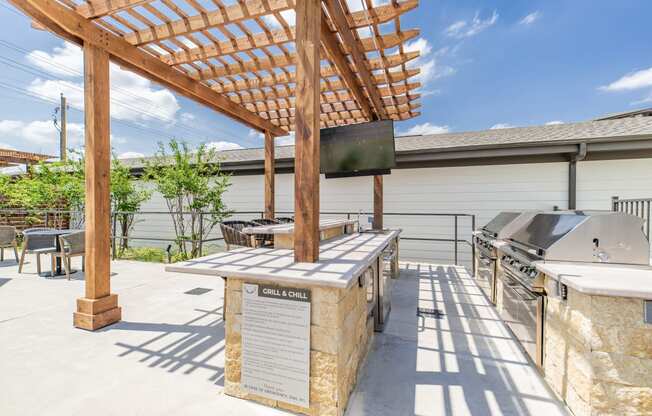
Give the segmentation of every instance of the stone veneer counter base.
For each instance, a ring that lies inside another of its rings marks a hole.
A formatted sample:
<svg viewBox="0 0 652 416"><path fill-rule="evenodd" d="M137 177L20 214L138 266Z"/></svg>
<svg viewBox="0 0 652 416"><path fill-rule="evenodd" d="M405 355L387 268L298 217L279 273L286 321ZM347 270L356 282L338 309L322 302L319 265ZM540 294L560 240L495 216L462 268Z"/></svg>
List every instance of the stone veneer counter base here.
<svg viewBox="0 0 652 416"><path fill-rule="evenodd" d="M320 261L316 263L294 263L293 252L289 250L262 248L242 248L167 267L167 271L226 277L225 310L225 394L308 415L327 415L340 416L344 414L350 395L356 384L359 371L365 361L374 334L374 317L370 312L373 291L370 285L382 271L378 260L386 247L394 243L397 250L399 231L391 231L384 233L356 234L341 236L320 245ZM311 297L310 320L309 407L302 407L248 392L242 385L243 323L243 287L244 283L289 286L310 290Z"/></svg>

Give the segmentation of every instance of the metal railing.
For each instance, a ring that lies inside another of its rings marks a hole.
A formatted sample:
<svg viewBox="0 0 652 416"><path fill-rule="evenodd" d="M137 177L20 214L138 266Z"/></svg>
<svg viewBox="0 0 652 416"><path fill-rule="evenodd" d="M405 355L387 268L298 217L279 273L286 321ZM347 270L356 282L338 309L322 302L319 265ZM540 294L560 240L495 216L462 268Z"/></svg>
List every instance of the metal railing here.
<svg viewBox="0 0 652 416"><path fill-rule="evenodd" d="M644 231L647 238L650 239L650 226L651 212L652 198L621 199L617 196L612 196L612 211L621 212L637 216L644 220Z"/></svg>
<svg viewBox="0 0 652 416"><path fill-rule="evenodd" d="M400 236L402 241L416 241L438 243L451 243L453 248L453 261L455 265L460 265L460 246L467 246L471 251L471 260L475 255L475 247L471 239L471 235L476 226L476 218L475 214L451 213L418 213L396 212L384 212L383 217L449 218L452 220L450 225L452 238L404 235ZM167 243L168 260L171 256L170 251L172 244L182 243L183 244L197 242L200 248L199 253L203 252L203 245L207 243L223 241L223 236L207 238L201 232L198 239L184 238L166 238L138 235L119 235L118 216L124 214L145 215L156 216L160 215L169 217L172 213L165 211L138 211L133 213L127 212L111 212L111 237L114 256L116 252L116 241L119 240ZM10 215L22 214L34 217L41 216L43 224L47 224L52 217L65 215L83 218L83 211L50 210L0 209L0 223ZM355 212L347 211L323 211L320 215L327 216L331 215L345 216L349 219L356 217L373 216L372 212L359 211ZM228 218L247 216L259 218L264 218L264 211L233 211ZM204 216L212 215L211 212L194 213L186 212L179 212L174 215L199 215L199 221L204 222ZM276 211L277 216L295 215L293 211ZM460 227L466 228L465 232L468 238L461 238ZM467 224L463 224L463 219L467 219ZM471 261L474 270L476 265Z"/></svg>

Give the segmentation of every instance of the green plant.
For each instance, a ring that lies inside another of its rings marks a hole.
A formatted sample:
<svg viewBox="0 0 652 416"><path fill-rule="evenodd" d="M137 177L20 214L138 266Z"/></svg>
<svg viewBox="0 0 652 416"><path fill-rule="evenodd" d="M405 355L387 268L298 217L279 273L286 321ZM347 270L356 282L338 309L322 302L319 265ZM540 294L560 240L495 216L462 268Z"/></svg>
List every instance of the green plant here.
<svg viewBox="0 0 652 416"><path fill-rule="evenodd" d="M187 143L180 143L173 139L166 146L159 142L159 149L154 157L146 163L145 178L153 182L157 190L164 198L173 222L178 252L184 256L195 257L201 254L199 240L205 237L221 221L230 214L223 202L223 195L230 184L230 177L222 173L214 149L207 149L203 144L192 153ZM186 243L190 244L190 251L186 247Z"/></svg>
<svg viewBox="0 0 652 416"><path fill-rule="evenodd" d="M149 262L162 263L167 261L167 254L165 250L157 248L143 247L134 247L130 248L127 248L121 251L119 255L119 258L127 260L131 260Z"/></svg>
<svg viewBox="0 0 652 416"><path fill-rule="evenodd" d="M111 168L111 204L120 233L120 237L118 245L119 254L129 247L128 238L135 224L135 214L140 208L142 203L148 200L151 196L151 192L137 187L129 168L114 156Z"/></svg>

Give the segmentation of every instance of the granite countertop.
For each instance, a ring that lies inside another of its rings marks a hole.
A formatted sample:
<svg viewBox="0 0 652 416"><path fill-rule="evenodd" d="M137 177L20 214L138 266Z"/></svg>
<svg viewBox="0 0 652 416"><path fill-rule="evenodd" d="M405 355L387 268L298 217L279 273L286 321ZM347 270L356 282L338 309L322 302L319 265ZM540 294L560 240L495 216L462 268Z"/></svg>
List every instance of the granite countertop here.
<svg viewBox="0 0 652 416"><path fill-rule="evenodd" d="M293 250L268 248L241 248L167 266L165 271L225 277L242 278L246 277L278 283L323 286L339 288L347 288L353 285L357 278L378 256L391 240L401 234L399 229L383 233L358 233L339 236L320 245L320 260L316 263L295 263Z"/></svg>
<svg viewBox="0 0 652 416"><path fill-rule="evenodd" d="M294 223L289 223L285 224L265 225L264 226L246 227L242 229L242 232L248 234L292 234L294 231ZM320 221L319 227L320 231L331 228L353 224L357 223L357 220L347 219L324 219Z"/></svg>
<svg viewBox="0 0 652 416"><path fill-rule="evenodd" d="M556 280L582 293L590 295L652 299L652 267L648 266L590 263L548 262L538 261L533 263L539 271Z"/></svg>

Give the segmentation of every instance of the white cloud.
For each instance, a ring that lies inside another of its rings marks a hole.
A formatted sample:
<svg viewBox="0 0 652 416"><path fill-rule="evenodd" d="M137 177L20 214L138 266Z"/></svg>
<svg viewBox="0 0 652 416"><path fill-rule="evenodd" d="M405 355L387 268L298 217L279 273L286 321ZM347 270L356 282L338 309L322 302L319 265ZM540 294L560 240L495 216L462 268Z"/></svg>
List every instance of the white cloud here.
<svg viewBox="0 0 652 416"><path fill-rule="evenodd" d="M564 124L564 122L559 120L553 120L555 121L550 121L544 124L549 126L554 125L559 125Z"/></svg>
<svg viewBox="0 0 652 416"><path fill-rule="evenodd" d="M13 143L19 144L19 150L29 151L46 154L59 157L59 132L54 126L52 120L38 120L30 121L8 120L0 120L0 136L9 140ZM67 147L70 149L82 149L84 142L84 124L69 122L67 125ZM128 139L122 137L118 137L111 135L111 145L127 143Z"/></svg>
<svg viewBox="0 0 652 416"><path fill-rule="evenodd" d="M214 142L209 142L205 144L207 149L213 149L216 151L221 151L230 150L240 149L244 148L240 145L236 143L224 141L212 141Z"/></svg>
<svg viewBox="0 0 652 416"><path fill-rule="evenodd" d="M494 10L491 16L483 20L480 17L479 11L475 14L474 18L470 21L461 20L454 23L447 27L444 32L447 36L459 39L468 38L476 35L494 25L497 21L499 16L496 10Z"/></svg>
<svg viewBox="0 0 652 416"><path fill-rule="evenodd" d="M146 156L142 153L138 152L127 151L129 152L124 152L118 155L117 158L119 159L123 159L142 158Z"/></svg>
<svg viewBox="0 0 652 416"><path fill-rule="evenodd" d="M489 128L492 130L500 129L504 129L515 128L516 126L505 123L500 123L496 124Z"/></svg>
<svg viewBox="0 0 652 416"><path fill-rule="evenodd" d="M251 139L257 139L264 140L265 136L264 134L256 130L252 129L250 129L248 133L248 137Z"/></svg>
<svg viewBox="0 0 652 416"><path fill-rule="evenodd" d="M116 119L142 122L151 120L173 123L180 107L175 97L168 89L156 89L150 81L131 72L123 70L112 63L110 70L111 92L111 116ZM63 47L55 47L51 53L38 50L30 52L26 57L29 61L48 73L67 79L57 80L43 79L37 78L28 86L28 90L34 94L46 97L54 101L58 101L61 92L67 97L69 105L83 111L83 53L81 49L68 43L64 43Z"/></svg>
<svg viewBox="0 0 652 416"><path fill-rule="evenodd" d="M537 10L537 11L531 13L523 17L519 22L519 24L524 25L529 25L533 23L541 18L542 14L541 12Z"/></svg>
<svg viewBox="0 0 652 416"><path fill-rule="evenodd" d="M427 135L448 133L450 130L448 126L444 125L445 126L434 125L428 122L416 125L404 132L399 132L399 136Z"/></svg>
<svg viewBox="0 0 652 416"><path fill-rule="evenodd" d="M185 112L180 115L181 122L188 123L195 120L196 118L194 114Z"/></svg>
<svg viewBox="0 0 652 416"><path fill-rule="evenodd" d="M411 61L406 65L410 68L420 68L421 72L413 80L420 82L424 87L431 82L438 79L451 75L455 73L455 69L445 65L438 64L438 57L442 55L438 52L432 56L432 47L427 39L421 37L413 41L409 42L405 46L406 52L413 52L418 51L421 55L416 59ZM427 91L422 95L432 95L433 91Z"/></svg>
<svg viewBox="0 0 652 416"><path fill-rule="evenodd" d="M652 67L647 69L641 70L630 73L623 76L617 80L605 86L598 87L600 90L614 92L627 91L645 88L652 86Z"/></svg>
<svg viewBox="0 0 652 416"><path fill-rule="evenodd" d="M295 143L295 136L294 132L291 132L290 134L286 136L276 137L275 140L275 146L283 146L294 145Z"/></svg>

